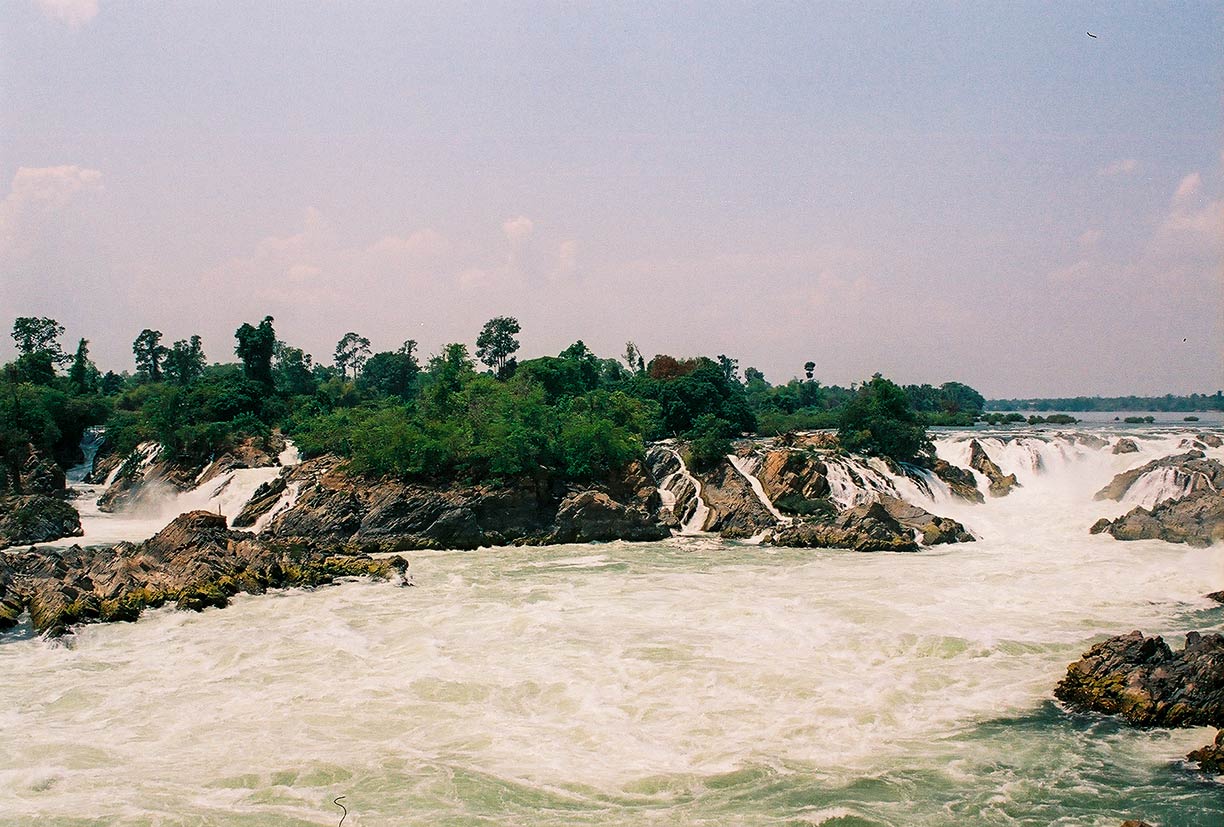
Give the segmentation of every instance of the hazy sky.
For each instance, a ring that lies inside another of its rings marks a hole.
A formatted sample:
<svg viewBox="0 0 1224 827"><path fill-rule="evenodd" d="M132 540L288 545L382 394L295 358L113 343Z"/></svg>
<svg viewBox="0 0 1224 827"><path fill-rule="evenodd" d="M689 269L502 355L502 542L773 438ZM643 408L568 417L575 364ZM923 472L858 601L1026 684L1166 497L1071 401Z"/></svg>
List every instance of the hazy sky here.
<svg viewBox="0 0 1224 827"><path fill-rule="evenodd" d="M1193 4L695 4L308 2L110 2L106 0L8 0L0 5L0 326L18 315L51 315L67 326L66 347L86 336L102 369L132 369L131 342L144 326L162 330L168 342L200 333L210 360L233 361L233 329L272 314L279 336L328 362L337 338L354 329L385 350L413 337L426 355L450 340L472 342L485 319L508 313L522 321L522 357L556 353L579 337L602 356L617 356L630 338L646 353L731 355L783 382L815 359L819 379L844 385L879 371L902 382L966 381L990 396L1213 391L1224 386L1224 5Z"/></svg>

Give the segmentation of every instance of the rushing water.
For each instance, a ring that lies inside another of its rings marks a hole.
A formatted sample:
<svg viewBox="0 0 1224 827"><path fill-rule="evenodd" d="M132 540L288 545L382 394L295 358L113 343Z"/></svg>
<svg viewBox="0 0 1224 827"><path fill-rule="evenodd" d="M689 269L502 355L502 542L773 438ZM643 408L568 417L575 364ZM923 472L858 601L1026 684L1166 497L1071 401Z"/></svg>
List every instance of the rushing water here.
<svg viewBox="0 0 1224 827"><path fill-rule="evenodd" d="M414 589L367 582L238 598L230 608L197 614L160 610L135 623L82 628L65 646L12 633L0 647L0 825L336 825L341 812L330 801L343 794L352 825L938 825L1115 825L1134 816L1162 825L1214 825L1224 820L1224 786L1189 769L1181 757L1214 737L1213 730L1138 731L1097 716L1064 714L1052 701L1052 689L1070 661L1101 637L1137 628L1173 636L1190 629L1221 629L1224 610L1201 595L1224 587L1224 551L1087 535L1088 524L1129 507L1090 499L1114 473L1176 449L1176 435L1157 435L1135 456L1039 441L985 443L1005 472L1016 471L1024 487L979 507L940 499L931 508L966 522L980 542L905 555L778 549L686 536L664 542L412 554ZM939 445L949 459L968 449L953 435Z"/></svg>

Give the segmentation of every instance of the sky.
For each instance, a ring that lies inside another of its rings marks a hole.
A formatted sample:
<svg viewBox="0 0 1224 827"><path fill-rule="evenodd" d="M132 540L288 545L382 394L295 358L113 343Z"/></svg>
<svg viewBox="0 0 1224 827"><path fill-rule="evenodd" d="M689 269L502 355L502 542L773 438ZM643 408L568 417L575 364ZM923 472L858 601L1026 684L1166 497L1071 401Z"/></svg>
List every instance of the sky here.
<svg viewBox="0 0 1224 827"><path fill-rule="evenodd" d="M1224 12L1221 4L703 3L110 2L106 0L8 0L0 5L0 326L19 316L52 316L65 326L68 351L84 336L101 369L132 370L131 342L144 327L161 330L167 343L199 333L210 361L233 361L234 329L272 315L279 337L329 363L337 339L352 329L386 351L414 338L425 355L454 340L472 344L486 319L509 314L522 322L520 358L556 354L578 338L603 357L619 356L630 339L648 355L729 355L783 383L812 360L823 383L849 384L879 372L902 383L964 381L990 397L1211 392L1224 387Z"/></svg>

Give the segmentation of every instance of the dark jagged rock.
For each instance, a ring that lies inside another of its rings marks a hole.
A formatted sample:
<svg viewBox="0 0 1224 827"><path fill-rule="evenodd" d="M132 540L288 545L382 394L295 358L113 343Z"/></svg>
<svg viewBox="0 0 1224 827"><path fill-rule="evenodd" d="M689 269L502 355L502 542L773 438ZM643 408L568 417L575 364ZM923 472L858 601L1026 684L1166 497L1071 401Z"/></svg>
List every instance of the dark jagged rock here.
<svg viewBox="0 0 1224 827"><path fill-rule="evenodd" d="M1187 484L1190 493L1203 490L1220 490L1224 485L1224 465L1215 460L1205 458L1204 452L1195 450L1181 454L1164 457L1116 475L1110 483L1095 494L1094 499L1120 501L1137 481L1147 473L1169 468L1176 476L1176 482Z"/></svg>
<svg viewBox="0 0 1224 827"><path fill-rule="evenodd" d="M1210 433L1200 433L1195 436L1199 441L1212 448L1224 447L1224 440L1219 435Z"/></svg>
<svg viewBox="0 0 1224 827"><path fill-rule="evenodd" d="M562 502L556 514L554 531L546 538L545 543L560 543L604 542L618 540L639 541L658 540L663 536L645 509L637 505L626 505L612 499L606 492L586 490L568 495Z"/></svg>
<svg viewBox="0 0 1224 827"><path fill-rule="evenodd" d="M799 515L811 509L811 502L825 499L830 492L827 465L815 454L807 450L776 449L766 453L756 474L766 494L779 510Z"/></svg>
<svg viewBox="0 0 1224 827"><path fill-rule="evenodd" d="M1079 660L1068 667L1067 675L1055 690L1055 696L1074 710L1119 714L1132 725L1146 727L1224 726L1224 635L1188 632L1183 650L1174 653L1161 637L1146 637L1138 630L1126 635L1116 636L1094 646Z"/></svg>
<svg viewBox="0 0 1224 827"><path fill-rule="evenodd" d="M1069 437L1076 443L1095 450L1101 449L1109 445L1107 440L1095 434L1078 432Z"/></svg>
<svg viewBox="0 0 1224 827"><path fill-rule="evenodd" d="M777 524L777 520L756 495L748 481L725 458L701 478L702 485L701 494L710 511L705 523L704 530L718 533L725 538L740 539L751 537Z"/></svg>
<svg viewBox="0 0 1224 827"><path fill-rule="evenodd" d="M59 634L76 623L133 620L146 608L174 602L181 608L197 609L227 605L229 598L239 592L259 593L271 587L310 586L333 582L336 577L362 575L385 577L406 570L408 564L400 557L376 560L362 555L337 556L315 543L279 542L228 529L224 517L200 510L180 515L155 536L139 544L121 543L113 547L71 547L62 551L46 549L0 555L0 627L12 625L23 610L28 610L35 631Z"/></svg>
<svg viewBox="0 0 1224 827"><path fill-rule="evenodd" d="M1014 488L1020 486L1015 474L1004 475L998 465L991 460L979 442L975 439L970 442L970 455L969 464L971 468L980 472L990 481L988 490L991 496L998 497L1006 496Z"/></svg>
<svg viewBox="0 0 1224 827"><path fill-rule="evenodd" d="M1089 529L1090 534L1095 535L1103 533L1107 531L1111 525L1111 521L1106 518L1100 518Z"/></svg>
<svg viewBox="0 0 1224 827"><path fill-rule="evenodd" d="M965 542L974 542L975 538L957 521L930 513L920 507L891 496L881 495L878 500L893 519L903 526L922 535L921 544L925 546Z"/></svg>
<svg viewBox="0 0 1224 827"><path fill-rule="evenodd" d="M1119 827L1154 827L1146 822L1138 820L1126 820Z"/></svg>
<svg viewBox="0 0 1224 827"><path fill-rule="evenodd" d="M1203 451L1207 448L1206 444L1196 439L1191 439L1187 438L1180 441L1178 448Z"/></svg>
<svg viewBox="0 0 1224 827"><path fill-rule="evenodd" d="M32 451L21 469L21 494L37 494L47 496L60 496L66 491L66 479L64 471L53 461L43 457Z"/></svg>
<svg viewBox="0 0 1224 827"><path fill-rule="evenodd" d="M1224 604L1224 591L1217 591L1205 595L1206 598L1213 600L1216 602Z"/></svg>
<svg viewBox="0 0 1224 827"><path fill-rule="evenodd" d="M1218 540L1224 540L1224 495L1213 491L1201 490L1181 499L1168 499L1156 504L1151 510L1138 507L1103 526L1101 520L1093 526L1094 532L1107 531L1116 539L1127 541L1132 540L1155 539L1205 548Z"/></svg>
<svg viewBox="0 0 1224 827"><path fill-rule="evenodd" d="M1202 771L1217 774L1224 774L1224 729L1220 729L1217 734L1212 744L1193 751L1187 755L1187 759L1198 763Z"/></svg>
<svg viewBox="0 0 1224 827"><path fill-rule="evenodd" d="M1120 438L1113 447L1112 453L1118 455L1138 452L1139 448L1137 444L1134 440L1127 438Z"/></svg>
<svg viewBox="0 0 1224 827"><path fill-rule="evenodd" d="M11 546L35 544L65 537L80 536L83 532L78 511L71 505L56 497L39 494L29 494L9 497L0 497L0 548Z"/></svg>
<svg viewBox="0 0 1224 827"><path fill-rule="evenodd" d="M877 501L849 509L837 515L824 519L799 522L777 528L770 541L777 546L824 548L841 548L864 552L879 551L910 552L919 550L913 531L896 520L881 502Z"/></svg>
<svg viewBox="0 0 1224 827"><path fill-rule="evenodd" d="M631 463L621 474L600 484L580 487L545 477L523 479L502 487L475 486L435 487L388 478L370 479L348 473L337 458L324 456L291 468L284 477L286 484L300 487L294 504L272 518L264 535L285 538L314 538L365 551L396 551L417 548L473 549L482 546L560 542L567 536L605 539L663 539L670 531L655 519L661 503L656 488L640 463ZM586 513L599 523L588 530L573 523L579 513ZM601 499L574 498L584 491L603 493L619 510ZM622 529L621 537L608 536L613 524Z"/></svg>
<svg viewBox="0 0 1224 827"><path fill-rule="evenodd" d="M980 504L984 502L984 496L978 488L976 479L970 471L951 464L943 459L936 458L930 463L931 471L948 486L952 494L962 499Z"/></svg>
<svg viewBox="0 0 1224 827"><path fill-rule="evenodd" d="M255 491L239 513L234 518L232 523L235 527L242 528L252 526L263 516L272 510L281 499L283 494L288 489L284 474L260 485Z"/></svg>

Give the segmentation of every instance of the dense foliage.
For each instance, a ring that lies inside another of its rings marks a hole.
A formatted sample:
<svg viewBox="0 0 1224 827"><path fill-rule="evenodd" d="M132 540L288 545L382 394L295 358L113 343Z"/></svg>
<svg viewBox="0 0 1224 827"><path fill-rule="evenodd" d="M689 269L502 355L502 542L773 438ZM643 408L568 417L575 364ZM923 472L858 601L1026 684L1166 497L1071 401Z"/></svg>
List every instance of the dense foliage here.
<svg viewBox="0 0 1224 827"><path fill-rule="evenodd" d="M1167 395L1150 397L1131 396L1113 397L1089 397L1012 399L990 400L985 404L988 410L1008 410L1083 412L1146 411L1175 412L1210 411L1215 410L1224 411L1224 391L1217 390L1214 394Z"/></svg>
<svg viewBox="0 0 1224 827"><path fill-rule="evenodd" d="M894 383L877 374L859 388L855 395L839 414L838 439L844 449L857 453L888 457L898 461L912 462L931 449L924 426L905 391Z"/></svg>

